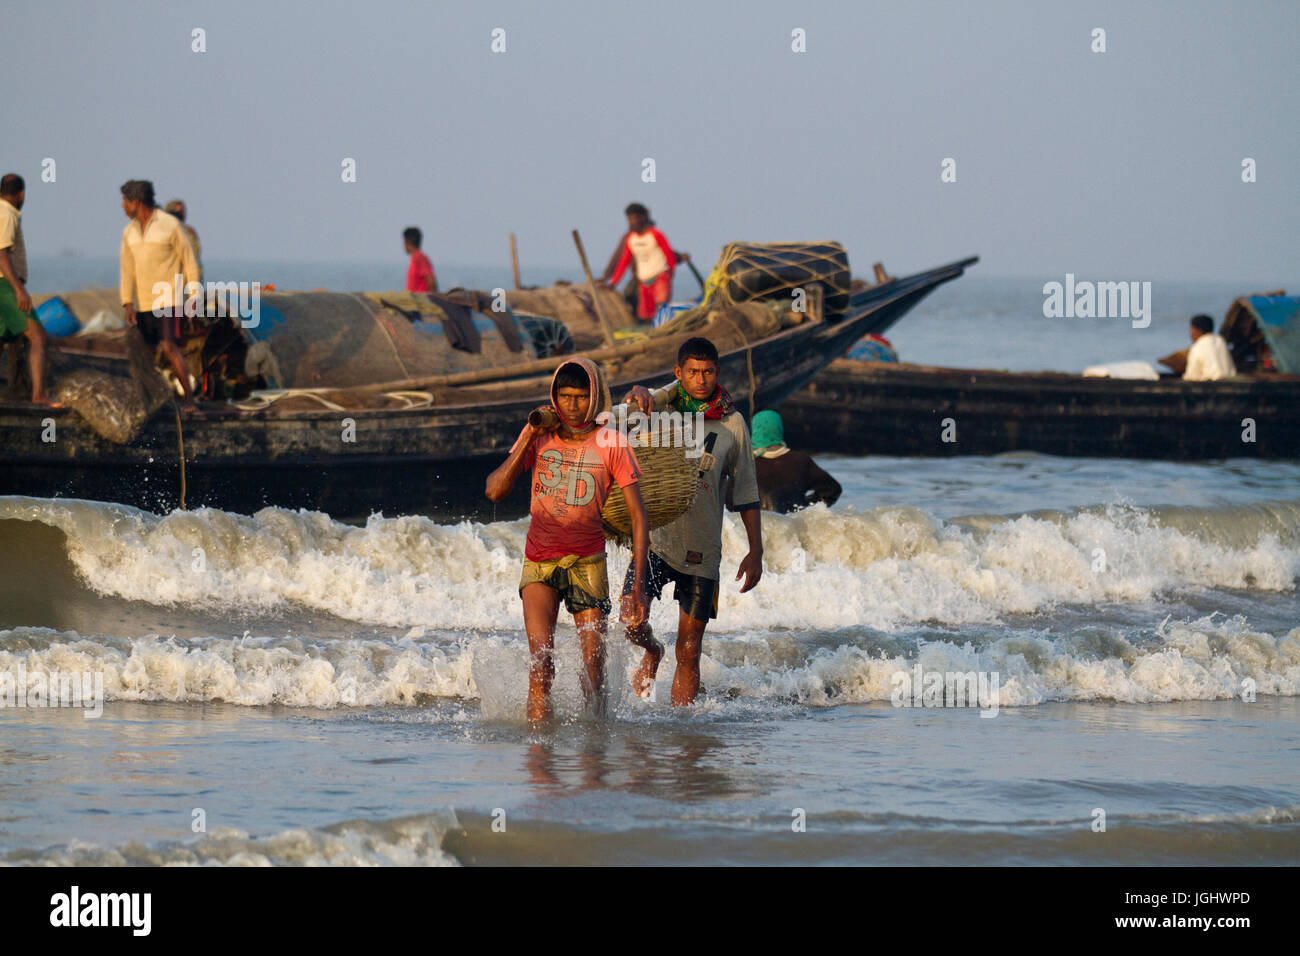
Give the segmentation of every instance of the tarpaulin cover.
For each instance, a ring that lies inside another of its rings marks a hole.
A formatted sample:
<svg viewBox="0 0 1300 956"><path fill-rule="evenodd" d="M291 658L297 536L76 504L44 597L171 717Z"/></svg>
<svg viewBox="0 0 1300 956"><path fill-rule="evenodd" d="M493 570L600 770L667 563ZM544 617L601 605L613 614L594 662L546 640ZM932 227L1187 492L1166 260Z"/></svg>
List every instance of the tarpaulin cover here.
<svg viewBox="0 0 1300 956"><path fill-rule="evenodd" d="M1300 297L1280 295L1276 296L1250 296L1245 298L1251 312L1254 316L1269 346L1276 369L1285 373L1300 374Z"/></svg>

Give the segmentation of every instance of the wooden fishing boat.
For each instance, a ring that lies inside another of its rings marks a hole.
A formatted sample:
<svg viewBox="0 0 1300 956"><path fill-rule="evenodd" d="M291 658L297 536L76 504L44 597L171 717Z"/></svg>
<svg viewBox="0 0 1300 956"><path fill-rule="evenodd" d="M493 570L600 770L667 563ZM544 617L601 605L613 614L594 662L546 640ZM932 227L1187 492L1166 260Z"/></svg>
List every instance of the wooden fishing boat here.
<svg viewBox="0 0 1300 956"><path fill-rule="evenodd" d="M1028 450L1052 455L1189 460L1245 457L1300 458L1300 375L1273 373L1226 381L1186 382L1174 377L1157 381L1099 378L1059 373L1019 373L839 359L817 375L811 383L780 405L788 444L805 450L853 455L930 456L989 455Z"/></svg>
<svg viewBox="0 0 1300 956"><path fill-rule="evenodd" d="M122 502L162 513L181 504L249 513L270 505L323 511L341 519L361 519L374 512L487 517L523 514L527 489L495 507L483 497L483 480L513 442L529 411L545 400L552 371L564 358L519 355L510 363L399 378L352 362L335 364L330 372L363 380L311 381L323 366L309 359L338 345L334 338L296 346L265 357L283 377L284 398L254 408L247 403L202 402L192 409L162 408L129 442L116 443L95 432L75 412L11 401L0 404L0 493ZM710 314L708 321L675 321L647 334L623 314L618 344L593 349L582 328L573 333L583 354L601 362L616 397L634 384L660 384L670 376L678 345L691 335L707 335L719 346L721 379L745 412L784 401L864 334L887 327L939 285L959 277L975 257L871 286L855 281L842 316L825 316L815 287L807 311L766 332L731 309ZM411 362L398 345L409 332L396 301L373 314L374 326L332 319L356 348L373 338L383 340L367 361L389 348L399 368ZM100 340L82 349L82 362L125 369L125 354Z"/></svg>
<svg viewBox="0 0 1300 956"><path fill-rule="evenodd" d="M780 406L788 442L811 452L913 456L991 455L1019 451L1071 456L1198 460L1246 457L1300 459L1300 298L1279 290L1238 297L1229 307L1220 328L1240 374L1232 380L1199 382L1168 376L1155 380L1117 379L1048 372L1031 373L931 367L912 364L838 359ZM1182 374L1185 352L1159 360Z"/></svg>

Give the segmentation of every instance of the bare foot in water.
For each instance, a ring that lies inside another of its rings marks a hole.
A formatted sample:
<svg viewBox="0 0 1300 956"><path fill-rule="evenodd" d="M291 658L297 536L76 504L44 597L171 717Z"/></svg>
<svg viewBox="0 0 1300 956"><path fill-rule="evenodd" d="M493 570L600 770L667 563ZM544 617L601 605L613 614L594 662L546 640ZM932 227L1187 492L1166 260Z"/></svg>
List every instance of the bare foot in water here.
<svg viewBox="0 0 1300 956"><path fill-rule="evenodd" d="M639 698L648 699L655 682L658 667L664 653L664 646L656 640L652 648L647 649L642 661L631 681L632 688Z"/></svg>

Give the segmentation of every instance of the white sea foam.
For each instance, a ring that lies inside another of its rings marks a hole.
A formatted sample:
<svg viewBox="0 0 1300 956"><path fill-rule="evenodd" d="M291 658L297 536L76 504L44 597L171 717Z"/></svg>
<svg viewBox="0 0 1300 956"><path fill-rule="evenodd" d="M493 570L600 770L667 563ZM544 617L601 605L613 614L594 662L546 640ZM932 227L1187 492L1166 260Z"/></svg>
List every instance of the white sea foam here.
<svg viewBox="0 0 1300 956"><path fill-rule="evenodd" d="M727 708L733 700L822 706L890 700L894 675L919 663L925 672L998 672L1000 707L1028 706L1051 701L1107 700L1136 703L1241 698L1249 678L1257 695L1300 696L1300 626L1279 637L1251 630L1241 618L1214 616L1188 622L1164 623L1140 641L1096 630L1060 635L1024 631L981 643L941 640L888 641L894 649L862 636L815 647L788 632L710 636L700 669L711 709ZM448 644L425 640L337 640L318 643L299 639L240 638L187 641L153 636L135 639L97 638L33 628L0 631L0 672L60 670L102 671L107 701L225 701L238 704L319 707L421 707L440 700L478 701L486 718L513 720L523 714L527 653L523 636L479 635ZM555 700L561 716L580 710L578 645L570 630L559 635ZM609 671L616 709L631 718L659 707L631 700L627 681L639 657L617 636L611 639ZM670 650L661 666L659 695L664 707L675 664Z"/></svg>
<svg viewBox="0 0 1300 956"><path fill-rule="evenodd" d="M14 865L91 866L456 866L456 859L441 849L442 836L457 825L455 814L449 811L440 814L385 821L355 821L320 829L291 829L260 837L230 827L219 827L191 841L168 841L152 844L129 842L115 847L80 841L40 850L19 850L0 858L0 862Z"/></svg>
<svg viewBox="0 0 1300 956"><path fill-rule="evenodd" d="M792 516L764 515L765 575L758 589L742 596L731 576L748 547L740 520L729 514L723 533L724 555L719 617L710 633L744 632L775 627L826 629L861 625L886 630L928 622L956 626L994 623L1006 615L1040 612L1062 604L1141 603L1163 594L1224 587L1273 592L1292 590L1300 571L1300 503L1284 502L1264 514L1257 509L1177 509L1175 515L1122 507L1102 511L943 522L913 508L881 508L862 513L818 506ZM362 527L340 524L319 513L268 508L248 517L207 509L158 516L113 504L0 497L0 518L22 518L55 526L66 534L68 557L89 589L130 600L211 610L301 608L371 625L457 629L518 629L520 614L517 586L527 521L443 524L421 517L372 518ZM616 550L611 558L611 580L617 585L629 554ZM655 607L655 626L670 627L674 610L664 601Z"/></svg>
<svg viewBox="0 0 1300 956"><path fill-rule="evenodd" d="M250 638L187 640L151 636L135 639L84 637L74 632L61 633L39 628L19 628L0 632L0 672L16 672L21 661L28 672L79 669L83 672L101 672L107 700L196 702L219 700L242 705L282 705L312 707L410 705L441 698L473 698L478 696L471 677L471 656L466 648L417 641L345 640L321 642L291 638ZM486 647L492 638L477 638Z"/></svg>
<svg viewBox="0 0 1300 956"><path fill-rule="evenodd" d="M1226 620L1219 617L1160 625L1152 642L1137 646L1120 636L1089 633L1056 637L1030 634L1002 637L981 646L924 640L909 654L885 654L852 644L817 651L799 663L779 664L768 641L714 642L701 667L702 680L714 695L786 699L817 706L890 700L894 675L919 663L925 672L997 672L1000 678L999 705L1005 707L1033 705L1051 701L1106 700L1139 703L1242 698L1249 677L1256 695L1300 696L1300 626L1279 638L1250 630L1241 618Z"/></svg>

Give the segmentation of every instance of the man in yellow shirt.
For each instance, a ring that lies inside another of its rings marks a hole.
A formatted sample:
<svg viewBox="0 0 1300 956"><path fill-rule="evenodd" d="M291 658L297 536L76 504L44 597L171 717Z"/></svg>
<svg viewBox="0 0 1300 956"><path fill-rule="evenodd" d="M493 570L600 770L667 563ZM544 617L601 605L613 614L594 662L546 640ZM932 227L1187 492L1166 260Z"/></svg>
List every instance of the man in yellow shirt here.
<svg viewBox="0 0 1300 956"><path fill-rule="evenodd" d="M199 281L199 271L193 248L178 219L157 207L152 183L144 180L130 180L121 187L123 210L129 221L123 231L120 255L121 268L120 289L125 321L130 325L137 325L147 344L160 347L180 383L185 400L191 397L190 376L178 343L180 322L183 315L185 287ZM178 275L181 279L181 300L176 302L174 288Z"/></svg>

